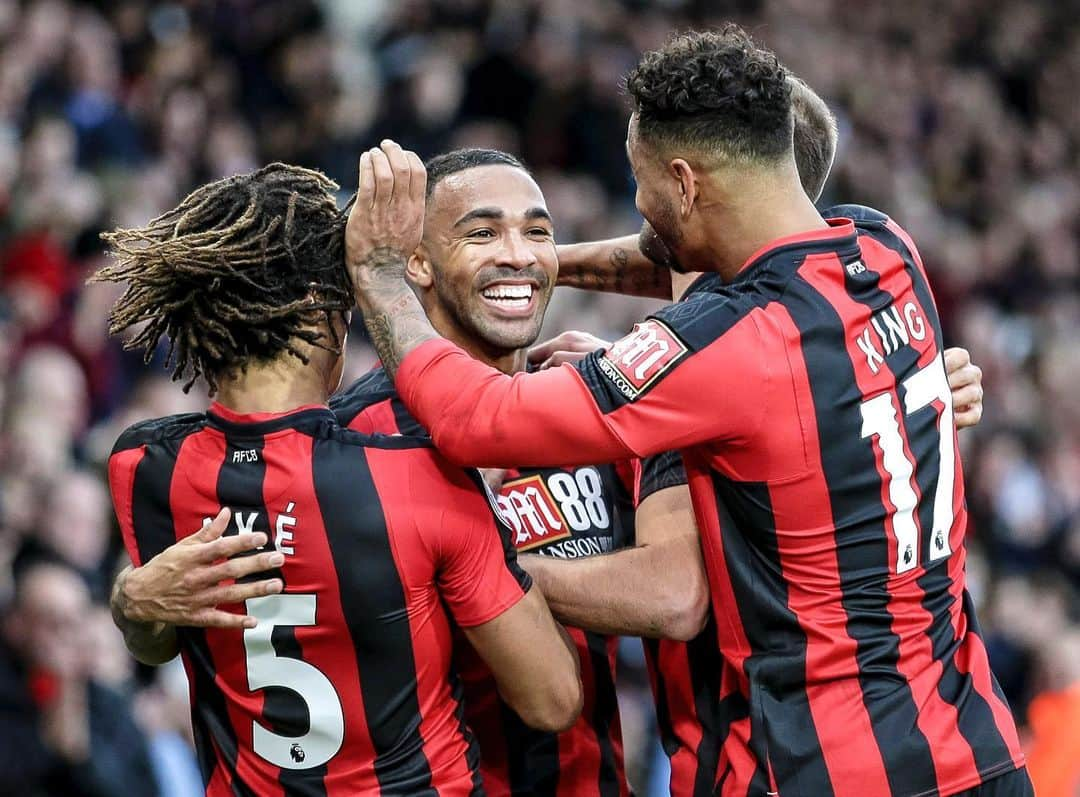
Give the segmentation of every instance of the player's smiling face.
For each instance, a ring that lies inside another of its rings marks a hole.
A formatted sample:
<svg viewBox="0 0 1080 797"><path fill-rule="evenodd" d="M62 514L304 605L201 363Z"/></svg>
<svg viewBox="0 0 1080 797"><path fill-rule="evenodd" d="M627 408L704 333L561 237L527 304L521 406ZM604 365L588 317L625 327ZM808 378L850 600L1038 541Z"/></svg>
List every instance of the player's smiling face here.
<svg viewBox="0 0 1080 797"><path fill-rule="evenodd" d="M443 334L494 353L515 351L536 341L557 275L557 260L552 223L542 193L533 179L523 170L507 165L485 165L450 174L436 185L428 201L422 250L430 283L425 285L423 265L412 264L410 270L421 275L412 279L421 289L425 307L435 326Z"/></svg>

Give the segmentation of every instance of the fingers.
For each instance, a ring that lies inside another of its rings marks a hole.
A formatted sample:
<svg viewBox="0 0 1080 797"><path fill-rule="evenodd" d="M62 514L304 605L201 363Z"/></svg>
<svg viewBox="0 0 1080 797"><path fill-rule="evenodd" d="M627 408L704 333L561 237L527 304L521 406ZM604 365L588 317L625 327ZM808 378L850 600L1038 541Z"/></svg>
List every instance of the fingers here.
<svg viewBox="0 0 1080 797"><path fill-rule="evenodd" d="M252 574L264 572L282 566L285 557L279 552L273 551L260 554L232 559L209 567L200 568L200 571L189 576L192 588L200 588L218 585L223 581L239 579Z"/></svg>
<svg viewBox="0 0 1080 797"><path fill-rule="evenodd" d="M380 145L381 151L386 155L393 177L393 183L391 187L391 194L387 201L393 201L395 195L399 198L410 196L410 185L411 167L405 152L399 144L389 139L384 139Z"/></svg>
<svg viewBox="0 0 1080 797"><path fill-rule="evenodd" d="M540 363L546 361L557 353L569 355L575 353L587 354L598 349L610 347L610 342L601 339L588 333L570 330L529 349L527 355L529 362Z"/></svg>
<svg viewBox="0 0 1080 797"><path fill-rule="evenodd" d="M185 539L183 542L193 544L211 542L221 537L227 528L231 513L229 507L223 507L212 521L208 524L204 524L199 531Z"/></svg>
<svg viewBox="0 0 1080 797"><path fill-rule="evenodd" d="M421 159L415 152L407 151L406 154L410 168L410 183L409 190L410 198L413 203L424 203L426 198L427 182L426 169Z"/></svg>
<svg viewBox="0 0 1080 797"><path fill-rule="evenodd" d="M952 373L971 363L970 354L966 349L959 347L950 347L944 351L944 361L947 373L951 376Z"/></svg>
<svg viewBox="0 0 1080 797"><path fill-rule="evenodd" d="M375 197L375 180L371 152L367 151L360 156L357 199L353 208L370 208L374 205Z"/></svg>
<svg viewBox="0 0 1080 797"><path fill-rule="evenodd" d="M244 629L254 628L257 624L256 618L249 615L228 612L214 608L207 608L194 613L188 622L182 624L205 628Z"/></svg>
<svg viewBox="0 0 1080 797"><path fill-rule="evenodd" d="M956 390L957 388L969 385L981 385L982 371L977 365L969 364L956 369L948 374L948 381L951 389Z"/></svg>
<svg viewBox="0 0 1080 797"><path fill-rule="evenodd" d="M555 352L546 360L538 366L538 370L545 370L549 368L556 367L566 363L573 363L581 360L588 356L588 352L559 350Z"/></svg>
<svg viewBox="0 0 1080 797"><path fill-rule="evenodd" d="M977 383L970 383L961 387L953 389L951 394L954 411L963 408L968 408L977 404L981 404L983 397L983 388Z"/></svg>
<svg viewBox="0 0 1080 797"><path fill-rule="evenodd" d="M251 598L261 597L280 593L284 586L282 579L275 578L245 583L240 583L214 587L206 591L200 598L199 603L207 607L214 607L231 604L239 604Z"/></svg>
<svg viewBox="0 0 1080 797"><path fill-rule="evenodd" d="M227 559L242 553L260 548L266 545L268 540L267 535L263 532L255 532L223 537L205 545L198 553L197 561L208 564L223 559Z"/></svg>
<svg viewBox="0 0 1080 797"><path fill-rule="evenodd" d="M954 413L954 421L957 429L967 428L977 425L981 419L983 412L983 405L981 403L968 407Z"/></svg>
<svg viewBox="0 0 1080 797"><path fill-rule="evenodd" d="M388 204L393 196L394 173L387 155L381 148L373 148L369 153L374 182L374 192L372 196L372 208Z"/></svg>

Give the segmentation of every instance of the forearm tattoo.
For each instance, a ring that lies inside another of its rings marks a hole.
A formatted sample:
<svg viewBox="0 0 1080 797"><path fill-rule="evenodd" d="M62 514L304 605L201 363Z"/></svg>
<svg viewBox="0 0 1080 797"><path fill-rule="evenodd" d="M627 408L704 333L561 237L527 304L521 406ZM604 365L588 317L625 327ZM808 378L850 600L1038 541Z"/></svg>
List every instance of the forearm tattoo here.
<svg viewBox="0 0 1080 797"><path fill-rule="evenodd" d="M372 251L360 264L355 274L358 303L362 310L370 339L388 375L393 378L405 356L415 347L428 340L439 337L427 317L418 299L405 280L406 258L399 252L384 247Z"/></svg>
<svg viewBox="0 0 1080 797"><path fill-rule="evenodd" d="M631 260L631 252L621 247L614 247L604 262L591 259L586 264L560 266L558 285L593 291L659 298L670 298L670 274L667 268L656 264L642 257Z"/></svg>
<svg viewBox="0 0 1080 797"><path fill-rule="evenodd" d="M122 570L115 580L110 598L110 609L115 624L122 632L126 647L138 660L148 663L161 663L174 657L178 651L178 643L175 627L164 623L139 621L128 618L129 601L124 588L128 577L133 569L129 566Z"/></svg>

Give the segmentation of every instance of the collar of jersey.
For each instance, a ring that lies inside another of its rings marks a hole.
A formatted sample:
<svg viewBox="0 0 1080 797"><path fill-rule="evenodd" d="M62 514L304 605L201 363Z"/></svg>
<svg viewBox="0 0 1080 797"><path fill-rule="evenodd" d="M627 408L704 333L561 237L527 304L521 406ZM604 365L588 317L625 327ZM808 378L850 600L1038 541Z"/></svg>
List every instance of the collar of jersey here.
<svg viewBox="0 0 1080 797"><path fill-rule="evenodd" d="M263 435L303 425L314 420L334 419L333 413L327 406L316 404L304 405L282 412L238 413L214 401L206 413L211 423L224 431L241 432L250 435Z"/></svg>
<svg viewBox="0 0 1080 797"><path fill-rule="evenodd" d="M795 234L776 239L763 246L749 257L731 282L743 281L752 277L761 264L771 261L780 254L794 250L808 253L831 251L857 246L857 235L854 223L850 218L825 218L828 227Z"/></svg>

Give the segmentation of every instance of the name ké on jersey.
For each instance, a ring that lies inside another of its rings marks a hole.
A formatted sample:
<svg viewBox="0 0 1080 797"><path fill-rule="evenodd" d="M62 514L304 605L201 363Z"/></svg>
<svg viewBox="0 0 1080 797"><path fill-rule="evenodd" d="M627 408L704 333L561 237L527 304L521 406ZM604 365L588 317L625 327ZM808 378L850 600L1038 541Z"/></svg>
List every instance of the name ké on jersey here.
<svg viewBox="0 0 1080 797"><path fill-rule="evenodd" d="M604 473L611 467L585 466L571 469L549 469L510 471L495 497L496 508L513 531L516 549L554 557L572 559L609 552L617 547L619 526L611 482L613 475Z"/></svg>

